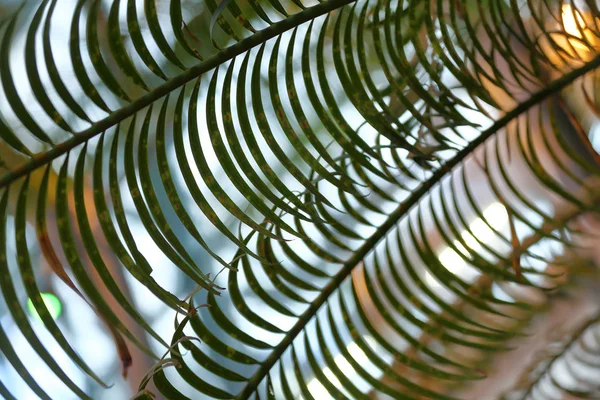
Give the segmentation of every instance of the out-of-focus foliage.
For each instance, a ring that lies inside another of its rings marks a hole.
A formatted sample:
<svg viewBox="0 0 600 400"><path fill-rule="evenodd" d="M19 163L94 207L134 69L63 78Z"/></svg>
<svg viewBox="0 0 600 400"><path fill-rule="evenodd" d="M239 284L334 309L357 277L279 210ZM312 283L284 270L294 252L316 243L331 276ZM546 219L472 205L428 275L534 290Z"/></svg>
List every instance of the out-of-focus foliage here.
<svg viewBox="0 0 600 400"><path fill-rule="evenodd" d="M516 388L504 396L504 399L534 399L565 398L590 399L597 398L600 394L600 384L597 378L600 374L600 327L597 317L588 322L575 332L551 344L548 349L538 356L538 362L534 363L528 375L524 376L522 380Z"/></svg>

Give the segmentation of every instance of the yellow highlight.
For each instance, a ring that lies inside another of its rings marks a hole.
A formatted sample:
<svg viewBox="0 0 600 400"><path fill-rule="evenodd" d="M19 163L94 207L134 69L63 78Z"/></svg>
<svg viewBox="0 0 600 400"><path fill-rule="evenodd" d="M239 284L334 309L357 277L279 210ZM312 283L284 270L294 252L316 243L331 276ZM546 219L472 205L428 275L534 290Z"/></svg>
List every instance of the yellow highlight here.
<svg viewBox="0 0 600 400"><path fill-rule="evenodd" d="M572 8L571 5L566 4L562 6L562 20L564 31L571 36L576 38L583 39L583 33L588 30L583 17L579 11ZM575 39L569 39L569 42L575 49L587 51L589 50L588 46Z"/></svg>
<svg viewBox="0 0 600 400"><path fill-rule="evenodd" d="M550 33L541 35L540 46L543 52L551 63L559 70L565 67L577 67L583 62L589 61L597 54L600 49L600 42L597 30L599 21L588 11L566 4L562 4L560 18L557 26L555 18L550 21L551 25L547 27Z"/></svg>

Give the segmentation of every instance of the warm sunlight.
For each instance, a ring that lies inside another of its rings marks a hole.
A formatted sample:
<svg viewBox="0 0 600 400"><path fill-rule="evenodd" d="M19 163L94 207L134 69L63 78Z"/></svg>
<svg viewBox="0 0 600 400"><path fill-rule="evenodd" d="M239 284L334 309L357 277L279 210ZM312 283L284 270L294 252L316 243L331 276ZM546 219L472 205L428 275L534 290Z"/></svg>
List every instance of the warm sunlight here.
<svg viewBox="0 0 600 400"><path fill-rule="evenodd" d="M562 12L561 17L564 30L569 36L568 41L568 46L564 41L564 39L557 42L564 50L571 54L569 47L573 47L579 56L582 57L590 51L590 45L593 45L597 39L592 33L586 21L590 18L577 9L568 4L564 4L562 7Z"/></svg>
<svg viewBox="0 0 600 400"><path fill-rule="evenodd" d="M564 4L562 7L562 19L565 32L572 36L582 38L582 29L585 29L585 23L579 11L574 9L568 4Z"/></svg>
<svg viewBox="0 0 600 400"><path fill-rule="evenodd" d="M577 38L581 39L583 38L582 33L586 30L585 23L581 14L578 10L574 10L570 4L563 4L562 9L562 19L564 28L566 33ZM579 41L574 39L569 39L569 42L571 45L579 50L588 50L587 46L586 46Z"/></svg>

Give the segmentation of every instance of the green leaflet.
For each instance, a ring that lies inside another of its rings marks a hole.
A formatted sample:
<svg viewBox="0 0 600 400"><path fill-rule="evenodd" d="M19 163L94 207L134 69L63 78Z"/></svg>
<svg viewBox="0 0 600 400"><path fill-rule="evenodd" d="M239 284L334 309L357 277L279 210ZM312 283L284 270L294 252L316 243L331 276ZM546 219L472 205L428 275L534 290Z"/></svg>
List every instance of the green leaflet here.
<svg viewBox="0 0 600 400"><path fill-rule="evenodd" d="M82 58L79 27L83 7L84 7L85 0L79 0L75 9L71 24L70 41L70 55L75 75L87 97L93 101L99 108L110 114L110 109L98 92L97 88L93 85L87 72ZM118 91L120 90L115 88L119 85L113 84L113 88ZM96 68L103 70L97 63ZM111 79L113 75L108 76L105 79ZM93 39L88 36L89 40Z"/></svg>
<svg viewBox="0 0 600 400"><path fill-rule="evenodd" d="M230 332L230 336L250 346L263 349L267 349L273 346L264 342L249 335L232 323L225 315L216 302L214 295L209 295L208 298L209 312L217 324L224 330Z"/></svg>
<svg viewBox="0 0 600 400"><path fill-rule="evenodd" d="M23 380L32 390L36 394L43 400L50 400L50 398L39 386L27 370L18 357L10 343L9 339L1 326L0 327L0 348L4 357L5 357ZM2 389L4 389L4 385L2 385ZM7 396L5 397L9 398L11 397Z"/></svg>
<svg viewBox="0 0 600 400"><path fill-rule="evenodd" d="M0 381L0 393L5 399L10 400L15 400L15 398L8 390L4 384Z"/></svg>
<svg viewBox="0 0 600 400"><path fill-rule="evenodd" d="M87 365L75 352L61 332L49 312L40 294L40 291L37 285L28 250L28 245L25 234L27 194L28 186L28 181L22 190L19 201L20 206L15 216L15 235L17 251L20 255L18 262L23 282L29 299L31 299L36 311L46 327L62 348L80 368L88 374L95 380L104 387L108 387Z"/></svg>
<svg viewBox="0 0 600 400"><path fill-rule="evenodd" d="M173 359L177 361L180 365L178 372L189 384L201 391L213 397L221 399L226 399L233 398L228 393L216 387L196 376L187 365L182 357L177 344L171 352ZM194 315L186 316L180 325L179 323L176 331L173 336L172 345L176 344L183 336L183 329L186 325L186 323L192 321L192 324L197 315L194 311ZM183 342L185 347L192 348L192 352L199 351L194 344L189 343ZM225 377L231 379L231 376L224 375ZM217 371L215 371L218 375L218 366L217 366ZM159 388L160 388L166 385L160 385ZM202 364L202 361L198 361Z"/></svg>
<svg viewBox="0 0 600 400"><path fill-rule="evenodd" d="M285 199L292 201L297 208L293 207L271 190L259 176L242 149L241 142L236 133L233 121L231 94L235 60L231 61L223 85L222 102L224 130L230 150L246 177L265 199L269 200L281 210L304 219L309 219L300 212L300 210L306 212L305 207L289 189L282 182L264 159L256 142L252 136L248 116L242 111L239 115L241 129L254 161L258 164L260 169L277 191L283 195ZM208 116L214 126L217 118L215 114L216 107L207 110ZM215 142L219 141L221 137L210 130ZM243 103L243 96L238 96L237 104L239 109L239 105ZM218 157L226 157L225 151L216 153ZM244 64L246 65L249 58L245 57ZM310 219L318 218L315 213ZM220 142L219 146L225 146ZM223 167L227 167L228 162Z"/></svg>
<svg viewBox="0 0 600 400"><path fill-rule="evenodd" d="M107 65L101 53L100 45L98 37L98 10L101 6L101 1L96 1L92 6L89 14L86 26L87 30L87 40L88 52L95 69L107 88L109 88L113 93L126 102L131 102L130 98ZM113 31L119 28L114 26L116 23L115 18L118 18L118 14L114 16L112 9L108 19L110 43L114 54L123 54L125 49L121 46L115 52L115 47L120 45L120 35L117 33L113 35ZM120 57L116 59L119 64L122 61ZM118 1L115 3L118 8Z"/></svg>
<svg viewBox="0 0 600 400"><path fill-rule="evenodd" d="M0 44L0 66L4 72L0 77L3 87L6 92L6 98L24 126L38 139L50 145L53 145L53 141L42 129L27 110L17 91L12 74L10 66L10 58L9 56L11 44L19 14L18 12L10 20L5 30L4 35Z"/></svg>
<svg viewBox="0 0 600 400"><path fill-rule="evenodd" d="M94 306L99 316L108 321L109 325L118 329L135 344L153 358L153 352L139 341L123 324L113 312L87 273L82 260L77 250L77 245L70 226L70 217L68 207L69 202L67 196L67 168L70 157L67 156L61 167L56 187L56 223L58 230L62 249L70 266L72 271L83 291Z"/></svg>
<svg viewBox="0 0 600 400"><path fill-rule="evenodd" d="M61 128L72 133L72 129L56 109L47 95L46 91L38 74L38 66L36 58L36 48L35 43L36 35L40 27L45 7L40 6L36 12L32 21L27 35L27 39L25 51L25 66L27 70L27 76L29 81L32 86L32 90L44 110L51 119ZM48 3L48 1L44 1L44 5Z"/></svg>
<svg viewBox="0 0 600 400"><path fill-rule="evenodd" d="M57 0L51 0L45 20L43 30L43 49L44 59L50 79L53 85L60 97L74 114L78 117L88 122L91 122L89 118L79 104L74 99L68 90L65 84L61 78L56 65L52 49L52 45L50 39L51 23L55 8L57 4Z"/></svg>
<svg viewBox="0 0 600 400"><path fill-rule="evenodd" d="M120 0L116 0L112 3L108 19L108 27L109 43L111 47L111 52L116 59L116 61L120 68L130 80L147 92L149 89L130 58L125 48L120 31L119 14ZM131 37L137 42L135 35ZM142 56L144 57L148 57L147 53Z"/></svg>
<svg viewBox="0 0 600 400"><path fill-rule="evenodd" d="M181 62L181 61L170 46L159 24L157 7L156 6L156 0L144 0L144 13L147 19L150 31L155 42L160 49L162 54L172 63L183 70L185 67ZM176 3L174 0L172 3Z"/></svg>
<svg viewBox="0 0 600 400"><path fill-rule="evenodd" d="M137 9L134 0L127 0L127 26L135 48L147 67L151 71L159 77L164 80L168 79L146 46L138 21ZM147 0L146 3L150 3Z"/></svg>
<svg viewBox="0 0 600 400"><path fill-rule="evenodd" d="M220 165L234 185L244 196L252 206L256 208L267 219L281 226L287 231L297 236L300 235L285 222L272 210L268 206L261 197L256 194L245 182L241 175L234 166L221 138L221 133L219 130L216 117L214 113L216 107L212 105L216 103L215 95L216 85L218 74L217 69L211 78L211 82L209 86L207 104L208 130L213 148L220 162ZM226 196L224 191L218 190L215 194L218 199L221 195ZM237 147L240 145L234 142L232 147ZM192 119L190 124L194 126ZM195 141L192 143L201 143ZM193 138L197 137L194 134ZM244 219L238 218L242 221Z"/></svg>
<svg viewBox="0 0 600 400"><path fill-rule="evenodd" d="M0 257L0 272L2 276L0 283L0 287L9 310L16 325L28 342L43 361L60 380L74 393L83 399L90 399L65 373L56 362L45 348L31 326L25 313L19 301L14 287L13 280L9 271L6 256ZM0 238L3 244L7 245L6 234L6 209L8 197L8 191L4 191L2 200L0 200L1 217L0 224ZM25 180L22 186L19 203L21 207L26 207L26 191L28 187L28 180ZM18 371L23 368L18 359L10 361ZM6 346L10 346L9 341L6 337L0 338ZM8 353L10 357L11 349L7 347ZM24 236L25 232L19 232L19 234ZM5 336L4 332L1 332L1 336Z"/></svg>
<svg viewBox="0 0 600 400"><path fill-rule="evenodd" d="M124 169L129 191L140 219L152 239L168 258L193 280L202 287L211 290L215 290L212 283L198 268L182 246L178 244L177 238L173 234L169 234L168 225L158 212L152 212L150 208L146 205L142 197L142 191L139 186L137 181L134 160L134 149L133 145L136 122L134 117L131 123L126 137L126 141L124 151ZM144 146L145 137L147 136L150 122L150 109L142 127L139 149L143 155L147 149ZM142 154L139 163L142 170L147 162ZM162 222L162 230L152 221L152 217L158 220L158 223ZM145 189L144 194L149 197L148 201L151 202L151 194ZM149 176L146 176L145 182L149 181ZM166 240L163 236L163 231L167 238Z"/></svg>
<svg viewBox="0 0 600 400"><path fill-rule="evenodd" d="M132 275L158 297L162 299L167 304L176 310L181 306L180 301L171 294L164 291L150 276L151 269L148 264L139 252L131 257L119 237L111 218L103 191L102 174L103 159L102 155L104 137L102 137L97 146L93 169L94 203L97 209L100 225L105 236L111 248L120 261ZM116 208L115 214L119 215L120 223L126 230L126 223L122 217L122 213L120 203L120 195L113 184L111 187L115 196L113 199ZM132 240L129 234L128 240L131 244ZM115 173L113 165L113 182Z"/></svg>
<svg viewBox="0 0 600 400"><path fill-rule="evenodd" d="M117 284L113 279L107 266L102 257L90 226L89 218L85 206L85 182L83 174L85 169L86 147L84 147L78 158L74 180L74 185L75 207L78 224L83 243L94 267L105 285L110 292L129 315L149 333L153 337L166 347L166 342L152 329L122 292Z"/></svg>

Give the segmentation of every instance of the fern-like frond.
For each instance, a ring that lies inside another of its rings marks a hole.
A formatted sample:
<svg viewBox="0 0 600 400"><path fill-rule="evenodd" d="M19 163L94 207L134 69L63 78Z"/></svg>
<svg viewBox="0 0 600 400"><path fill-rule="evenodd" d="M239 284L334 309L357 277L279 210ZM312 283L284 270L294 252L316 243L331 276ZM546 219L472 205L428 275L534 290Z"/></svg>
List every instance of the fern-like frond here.
<svg viewBox="0 0 600 400"><path fill-rule="evenodd" d="M598 319L596 318L589 321L568 336L552 343L546 351L538 357L536 364L531 366L529 373L515 389L504 395L503 399L530 399L563 398L567 396L578 399L595 398L600 392L600 386L597 379L600 363Z"/></svg>
<svg viewBox="0 0 600 400"><path fill-rule="evenodd" d="M504 316L503 308L528 307L500 290L476 290L475 278L542 287L549 281L543 266L552 258L522 244L519 238L532 231L559 248L573 245L562 229L543 229L565 209L570 213L597 212L599 158L587 137L598 109L599 13L594 1L581 6L557 1L454 0L450 1L341 0L309 1L198 1L197 20L184 13L181 1L78 1L74 4L49 0L26 5L2 23L0 45L0 145L2 160L0 215L2 293L14 321L42 360L77 396L86 397L44 348L28 322L15 287L20 279L45 325L73 362L94 376L49 317L36 283L32 249L36 243L54 274L86 300L112 332L125 369L129 362L125 339L157 358L118 316L106 297L113 297L137 325L170 350L175 369L158 368L151 379L167 397L262 398L316 398L316 386L335 398L365 398L372 389L395 398L452 398L393 370L394 361L437 380L461 382L481 378L481 373L443 352L447 343L489 351L500 350L512 331L490 326L451 306L456 298L482 313ZM121 268L165 304L185 316L169 345L145 320L110 272ZM131 227L140 223L152 242L201 291L194 301L179 298L153 277L154 262ZM0 337L0 348L10 364L40 397L49 398L25 369L10 341ZM190 249L201 248L225 269L225 281L215 281ZM437 343L423 345L418 338L423 332L439 336ZM233 244L235 253L216 247L216 238ZM32 225L37 241L23 233ZM196 335L202 344L181 338ZM211 307L193 312L199 302ZM55 31L66 22L62 37ZM405 350L414 347L422 358Z"/></svg>

